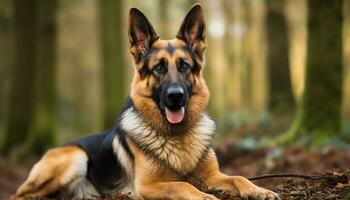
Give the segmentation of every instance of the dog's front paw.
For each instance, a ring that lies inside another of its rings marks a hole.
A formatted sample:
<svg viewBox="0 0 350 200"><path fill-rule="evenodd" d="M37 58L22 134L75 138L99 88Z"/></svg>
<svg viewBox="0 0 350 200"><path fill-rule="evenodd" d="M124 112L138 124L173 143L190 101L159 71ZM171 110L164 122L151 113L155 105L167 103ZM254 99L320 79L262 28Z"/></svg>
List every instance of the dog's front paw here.
<svg viewBox="0 0 350 200"><path fill-rule="evenodd" d="M202 200L219 200L219 199L212 195L208 194L204 195L199 199Z"/></svg>
<svg viewBox="0 0 350 200"><path fill-rule="evenodd" d="M263 191L258 194L257 199L266 200L281 200L280 196L276 193L270 190L263 189Z"/></svg>
<svg viewBox="0 0 350 200"><path fill-rule="evenodd" d="M245 199L265 200L281 200L280 196L276 193L270 190L267 190L259 187L254 190L247 193L242 194L241 196Z"/></svg>

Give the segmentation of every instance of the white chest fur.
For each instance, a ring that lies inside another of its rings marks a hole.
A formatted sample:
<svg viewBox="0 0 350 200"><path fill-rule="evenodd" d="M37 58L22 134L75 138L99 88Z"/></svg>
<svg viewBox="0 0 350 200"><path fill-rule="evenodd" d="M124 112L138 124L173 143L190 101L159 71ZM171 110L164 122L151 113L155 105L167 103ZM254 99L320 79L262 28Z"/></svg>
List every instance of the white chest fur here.
<svg viewBox="0 0 350 200"><path fill-rule="evenodd" d="M127 132L127 134L142 150L165 163L178 172L184 174L193 170L196 166L203 153L208 149L215 131L215 123L207 114L203 113L200 119L189 132L181 136L171 136L163 133L163 134L158 133L154 130L145 122L140 114L132 108L130 108L124 112L122 117L121 124L122 128Z"/></svg>

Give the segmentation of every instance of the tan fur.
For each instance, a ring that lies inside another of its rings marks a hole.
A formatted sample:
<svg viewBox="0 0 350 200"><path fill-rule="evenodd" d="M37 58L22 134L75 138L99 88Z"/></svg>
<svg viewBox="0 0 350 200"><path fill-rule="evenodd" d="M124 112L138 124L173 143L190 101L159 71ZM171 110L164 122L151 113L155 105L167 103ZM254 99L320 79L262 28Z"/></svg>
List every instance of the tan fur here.
<svg viewBox="0 0 350 200"><path fill-rule="evenodd" d="M162 164L173 169L180 174L185 174L191 172L196 167L198 162L206 151L211 142L213 136L215 132L215 124L206 114L202 114L200 119L196 125L185 134L177 136L168 136L153 130L138 114L133 108L130 108L124 112L121 121L121 126L127 133L131 140L146 151L157 160Z"/></svg>
<svg viewBox="0 0 350 200"><path fill-rule="evenodd" d="M73 184L75 180L79 180L85 178L87 167L86 167L88 158L84 151L77 147L73 146L69 146L65 147L61 147L50 150L44 155L40 161L35 164L30 173L27 179L18 189L16 193L12 198L13 200L17 199L21 199L24 197L42 197L46 196L71 183ZM91 191L94 193L96 191Z"/></svg>

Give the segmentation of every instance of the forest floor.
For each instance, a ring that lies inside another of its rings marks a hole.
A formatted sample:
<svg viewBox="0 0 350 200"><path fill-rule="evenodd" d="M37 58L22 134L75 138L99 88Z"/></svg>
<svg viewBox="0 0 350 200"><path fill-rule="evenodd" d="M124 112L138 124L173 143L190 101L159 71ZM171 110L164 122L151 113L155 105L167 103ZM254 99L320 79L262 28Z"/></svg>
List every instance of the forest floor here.
<svg viewBox="0 0 350 200"><path fill-rule="evenodd" d="M225 139L226 143L217 147L217 154L222 171L228 174L235 175L241 175L247 177L252 177L265 174L292 173L320 177L313 180L302 178L269 178L253 181L257 185L270 189L280 194L283 199L299 200L314 199L326 199L331 200L350 199L350 148L326 148L316 151L305 150L301 148L238 148L240 141L233 137ZM38 158L32 157L22 161L20 165L9 166L8 161L4 158L0 158L0 199L8 199L9 195L13 193L19 185L26 177L31 167ZM209 191L219 198L227 200L240 199L232 197L225 193L220 191ZM126 195L119 195L108 199L123 200L131 199Z"/></svg>

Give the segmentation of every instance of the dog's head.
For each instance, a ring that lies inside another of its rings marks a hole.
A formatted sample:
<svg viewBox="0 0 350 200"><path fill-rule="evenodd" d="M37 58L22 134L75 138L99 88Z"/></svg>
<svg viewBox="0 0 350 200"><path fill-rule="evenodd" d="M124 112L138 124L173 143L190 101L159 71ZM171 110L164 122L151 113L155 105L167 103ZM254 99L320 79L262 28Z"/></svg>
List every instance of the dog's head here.
<svg viewBox="0 0 350 200"><path fill-rule="evenodd" d="M197 120L207 105L209 93L202 77L202 71L204 64L204 51L206 46L205 39L205 23L203 11L200 5L195 5L188 13L185 18L175 39L169 40L161 40L151 24L143 14L136 8L131 9L129 15L129 49L133 58L135 68L135 72L131 89L131 97L135 106L145 117L147 121L156 126L161 126L165 124L172 126L180 125L190 121Z"/></svg>

